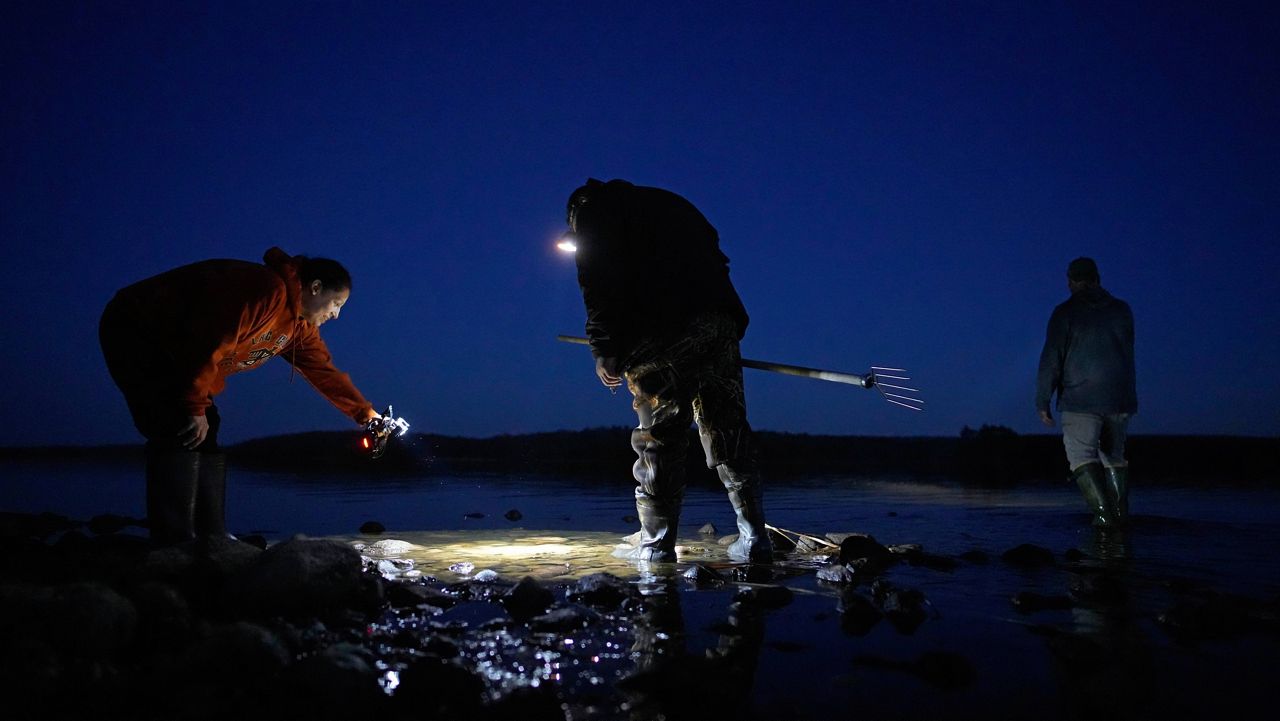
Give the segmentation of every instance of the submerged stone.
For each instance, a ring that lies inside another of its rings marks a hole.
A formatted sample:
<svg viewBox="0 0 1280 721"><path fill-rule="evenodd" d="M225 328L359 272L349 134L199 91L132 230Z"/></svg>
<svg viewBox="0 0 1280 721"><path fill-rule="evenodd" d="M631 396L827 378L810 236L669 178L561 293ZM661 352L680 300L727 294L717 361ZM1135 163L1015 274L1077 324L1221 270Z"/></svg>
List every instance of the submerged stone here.
<svg viewBox="0 0 1280 721"><path fill-rule="evenodd" d="M1055 564L1056 559L1051 550L1032 544L1025 543L1003 553L1001 557L1005 562L1015 565L1029 568Z"/></svg>
<svg viewBox="0 0 1280 721"><path fill-rule="evenodd" d="M1016 593L1010 600L1016 610L1022 613L1031 613L1046 610L1062 610L1071 608L1073 604L1070 598L1065 595L1047 595L1029 591L1023 591Z"/></svg>
<svg viewBox="0 0 1280 721"><path fill-rule="evenodd" d="M515 621L522 623L537 615L544 613L551 607L555 600L554 594L532 577L526 576L499 599Z"/></svg>
<svg viewBox="0 0 1280 721"><path fill-rule="evenodd" d="M609 608L615 608L629 598L637 594L633 586L622 579L609 573L596 573L582 577L569 591L567 595L568 600L572 602L578 602L598 607Z"/></svg>

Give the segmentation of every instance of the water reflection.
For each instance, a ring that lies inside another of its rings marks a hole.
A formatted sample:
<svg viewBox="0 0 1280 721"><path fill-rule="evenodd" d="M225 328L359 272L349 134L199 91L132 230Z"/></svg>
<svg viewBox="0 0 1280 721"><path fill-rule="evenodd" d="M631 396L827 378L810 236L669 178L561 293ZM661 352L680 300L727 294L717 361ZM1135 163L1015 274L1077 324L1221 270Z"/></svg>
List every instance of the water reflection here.
<svg viewBox="0 0 1280 721"><path fill-rule="evenodd" d="M411 579L427 576L443 581L500 577L515 580L528 575L542 581L571 581L593 573L609 573L626 579L642 579L675 573L681 566L670 564L640 564L611 556L621 539L616 533L589 532L565 532L518 529L514 530L426 531L398 533L392 538L365 535L330 537L350 544L374 562L386 561L378 567L384 577ZM704 539L682 539L677 545L680 564L697 563L727 565L729 560L722 546Z"/></svg>
<svg viewBox="0 0 1280 721"><path fill-rule="evenodd" d="M1093 529L1083 550L1087 556L1068 567L1067 582L1072 604L1069 623L1062 629L1045 628L1046 641L1069 718L1091 719L1136 718L1150 704L1155 685L1153 641L1140 627L1141 614L1136 599L1132 532L1123 529Z"/></svg>

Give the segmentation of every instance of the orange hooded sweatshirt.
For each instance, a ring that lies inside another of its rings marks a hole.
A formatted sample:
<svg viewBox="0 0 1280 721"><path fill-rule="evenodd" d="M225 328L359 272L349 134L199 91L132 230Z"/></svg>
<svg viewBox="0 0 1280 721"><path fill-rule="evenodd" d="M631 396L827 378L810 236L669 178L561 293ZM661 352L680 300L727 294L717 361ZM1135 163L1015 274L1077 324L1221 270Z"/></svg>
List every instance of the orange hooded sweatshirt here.
<svg viewBox="0 0 1280 721"><path fill-rule="evenodd" d="M280 355L342 412L361 425L375 415L372 407L348 376L336 368L316 326L301 318L301 287L296 260L275 246L264 254L265 265L237 260L209 260L183 266L128 286L117 293L112 303L124 313L133 332L150 344L163 344L166 370L172 371L181 389L178 399L193 416L204 415L213 398L224 389L227 375L258 367L275 355ZM158 352L153 348L140 347L138 353Z"/></svg>

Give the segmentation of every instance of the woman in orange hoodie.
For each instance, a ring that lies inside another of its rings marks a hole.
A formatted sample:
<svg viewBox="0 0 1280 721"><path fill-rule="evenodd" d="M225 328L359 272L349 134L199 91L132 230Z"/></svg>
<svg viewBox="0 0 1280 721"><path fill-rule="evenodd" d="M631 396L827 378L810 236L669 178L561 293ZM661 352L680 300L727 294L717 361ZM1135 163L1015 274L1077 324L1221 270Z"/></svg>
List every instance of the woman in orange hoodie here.
<svg viewBox="0 0 1280 721"><path fill-rule="evenodd" d="M147 440L147 512L153 540L161 544L181 543L196 538L225 537L225 456L217 446L219 418L213 398L224 389L227 375L258 367L275 355L281 355L328 400L361 426L378 415L346 374L335 368L318 326L338 316L350 295L351 277L337 261L289 255L275 247L265 253L264 264L235 260L208 260L176 268L121 289L107 305L100 323L100 341L110 374L124 395L136 427Z"/></svg>

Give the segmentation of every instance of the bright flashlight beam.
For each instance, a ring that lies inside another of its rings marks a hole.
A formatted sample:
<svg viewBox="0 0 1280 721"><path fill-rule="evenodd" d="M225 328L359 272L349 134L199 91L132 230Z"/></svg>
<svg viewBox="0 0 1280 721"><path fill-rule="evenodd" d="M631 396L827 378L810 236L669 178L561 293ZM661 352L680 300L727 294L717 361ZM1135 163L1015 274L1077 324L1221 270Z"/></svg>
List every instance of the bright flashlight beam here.
<svg viewBox="0 0 1280 721"><path fill-rule="evenodd" d="M570 239L562 239L557 243L556 247L560 250L567 253L574 253L577 249L576 243Z"/></svg>

